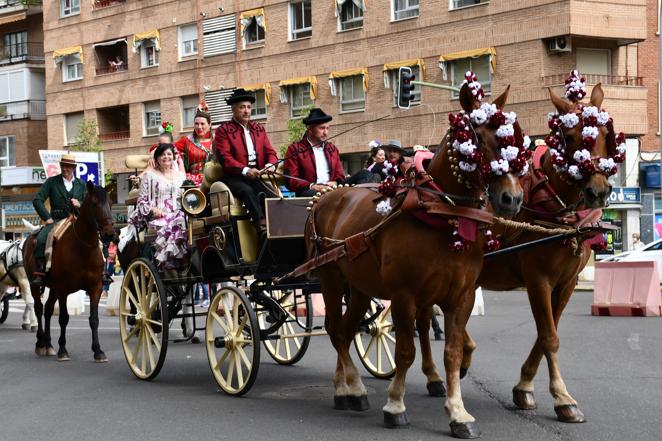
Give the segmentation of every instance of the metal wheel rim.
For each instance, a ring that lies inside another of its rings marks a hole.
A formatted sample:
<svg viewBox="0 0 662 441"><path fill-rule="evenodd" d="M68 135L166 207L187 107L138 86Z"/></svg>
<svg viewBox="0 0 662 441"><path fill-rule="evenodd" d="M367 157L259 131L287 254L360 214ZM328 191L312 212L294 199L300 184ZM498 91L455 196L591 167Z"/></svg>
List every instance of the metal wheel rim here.
<svg viewBox="0 0 662 441"><path fill-rule="evenodd" d="M212 373L217 384L226 393L232 395L242 395L248 391L254 382L259 369L260 353L260 347L259 328L254 310L242 292L233 287L223 287L213 298L208 311L205 338L208 359ZM217 338L224 340L226 346L217 348L215 343Z"/></svg>
<svg viewBox="0 0 662 441"><path fill-rule="evenodd" d="M391 378L395 373L395 362L394 358L395 348L395 338L393 330L393 325L390 319L390 313L391 307L390 305L373 321L371 332L367 333L357 333L354 339L355 347L363 365L374 377L381 378ZM376 305L371 304L370 315L376 311Z"/></svg>
<svg viewBox="0 0 662 441"><path fill-rule="evenodd" d="M294 337L290 338L280 338L276 340L268 340L262 341L268 353L274 360L280 364L292 364L300 359L303 354L307 349L309 337ZM288 315L288 319L296 320L295 302L296 298L294 291L287 293L279 290L271 292L273 297L281 303L281 305ZM277 335L281 337L292 335L298 333L293 322L285 322L278 330ZM265 329L270 325L266 321L267 312L264 311L257 314L260 329ZM306 303L307 314L313 314L308 309L312 306Z"/></svg>
<svg viewBox="0 0 662 441"><path fill-rule="evenodd" d="M121 288L119 305L120 335L125 358L133 374L138 378L144 380L149 380L155 377L161 369L167 348L168 330L163 286L153 266L143 258L133 262L127 270ZM128 323L129 317L133 317L136 321L134 326ZM131 306L135 308L135 312L131 311Z"/></svg>
<svg viewBox="0 0 662 441"><path fill-rule="evenodd" d="M6 320L8 316L9 310L9 299L6 295L0 303L0 323L4 323Z"/></svg>

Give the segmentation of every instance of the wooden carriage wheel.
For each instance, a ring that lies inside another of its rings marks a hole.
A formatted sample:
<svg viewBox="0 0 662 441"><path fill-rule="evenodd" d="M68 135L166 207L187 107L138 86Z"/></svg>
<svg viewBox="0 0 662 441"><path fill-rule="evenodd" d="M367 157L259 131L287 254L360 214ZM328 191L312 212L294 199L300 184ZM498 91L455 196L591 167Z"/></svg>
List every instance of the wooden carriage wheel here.
<svg viewBox="0 0 662 441"><path fill-rule="evenodd" d="M0 323L4 323L6 320L8 316L9 310L9 299L8 295L5 295L5 296L0 304Z"/></svg>
<svg viewBox="0 0 662 441"><path fill-rule="evenodd" d="M166 290L153 264L145 258L134 259L125 274L121 289L119 302L120 308L120 333L124 355L131 370L136 377L143 380L151 380L157 376L163 365L167 351L168 331L168 319L166 297Z"/></svg>
<svg viewBox="0 0 662 441"><path fill-rule="evenodd" d="M395 362L394 358L395 348L395 336L390 315L390 305L378 315L373 322L369 324L368 332L357 332L354 339L354 343L358 354L363 365L374 377L385 379L391 378L395 373ZM377 304L371 301L371 306L366 314L366 318L372 316L377 310Z"/></svg>
<svg viewBox="0 0 662 441"><path fill-rule="evenodd" d="M250 389L256 378L259 369L260 355L260 336L258 323L254 310L244 293L235 287L230 286L222 288L213 298L208 311L205 336L208 359L214 377L219 387L229 395L242 395Z"/></svg>
<svg viewBox="0 0 662 441"><path fill-rule="evenodd" d="M271 339L263 341L265 348L270 356L278 363L284 365L292 365L296 363L303 357L310 343L311 336L298 336L305 331L296 324L297 314L296 307L305 308L305 320L302 321L307 328L312 328L312 302L310 295L306 295L304 304L296 304L296 297L294 291L279 291L271 291L272 297L279 302L281 306L288 314L288 318L278 330L276 334L279 338L271 341ZM262 330L266 329L271 325L266 319L269 314L265 311L260 311L257 315L259 325ZM303 319L302 314L298 314L300 320Z"/></svg>

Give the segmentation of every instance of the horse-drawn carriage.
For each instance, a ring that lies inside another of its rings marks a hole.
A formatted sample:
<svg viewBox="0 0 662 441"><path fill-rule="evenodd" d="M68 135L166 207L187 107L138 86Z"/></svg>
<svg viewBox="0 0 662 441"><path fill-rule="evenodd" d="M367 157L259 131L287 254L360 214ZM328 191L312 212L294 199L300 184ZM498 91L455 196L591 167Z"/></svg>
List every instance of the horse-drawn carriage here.
<svg viewBox="0 0 662 441"><path fill-rule="evenodd" d="M120 329L123 349L127 362L135 376L146 381L155 378L163 366L168 346L170 328L177 318L193 322L193 330L205 330L204 342L213 376L221 389L232 396L246 393L255 381L260 363L260 342L278 364L289 365L298 362L306 351L312 336L325 334L323 326L314 324L312 294L320 292L318 280L300 278L276 284L273 279L289 272L306 260L303 232L310 198L277 198L264 200L267 225L266 237L261 241L242 204L222 182L214 182L206 194L194 186L186 189L182 196L182 208L186 214L187 235L190 256L183 268L160 272L149 254L155 236L153 231L143 231L134 243L126 247L119 257L133 256L126 268L120 296ZM390 378L396 370L393 354L395 340L392 335L389 308L375 299L355 338L355 346L366 369L375 377ZM197 312L193 300L194 291L200 282L220 287L212 296L208 311ZM141 168L145 163L145 157L129 157L126 165L131 168ZM205 327L196 327L196 318L206 315ZM273 181L269 184L277 189L277 183ZM194 333L189 331L186 337L191 338Z"/></svg>

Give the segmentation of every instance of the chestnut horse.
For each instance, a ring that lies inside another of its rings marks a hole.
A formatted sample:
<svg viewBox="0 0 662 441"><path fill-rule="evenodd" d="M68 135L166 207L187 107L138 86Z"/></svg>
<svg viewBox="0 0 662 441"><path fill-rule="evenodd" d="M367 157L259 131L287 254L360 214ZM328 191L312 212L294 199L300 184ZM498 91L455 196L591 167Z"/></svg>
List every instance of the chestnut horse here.
<svg viewBox="0 0 662 441"><path fill-rule="evenodd" d="M474 419L465 409L461 398L459 370L462 359L465 327L473 305L476 282L482 266L486 233L479 231L468 248L458 253L450 248L457 240L445 217L441 227L435 228L424 224L408 212L403 212L381 227L368 243L370 250L354 258L344 258L319 267L318 272L326 308L325 328L338 355L334 381L335 389L334 404L339 409L366 410L368 406L366 390L349 353L349 345L372 297L377 293L383 298L391 300L392 317L396 334L395 362L396 372L388 391L388 401L383 410L386 425L392 428L408 424L404 405L405 379L407 371L416 356L413 336L415 312L439 305L444 312L446 339L444 358L448 391L445 407L453 435L461 437L477 437L479 431ZM461 161L453 146L459 138L450 131L444 138L435 156L431 159L427 171L437 185L459 204L480 208L478 201L486 189L491 204L498 215L513 216L519 211L524 193L516 177L509 173L489 172L491 163L502 160L495 127L488 124L472 124L469 115L481 105L466 83L460 91L460 102L464 112L460 115L479 150L479 162L474 171L460 172ZM344 187L321 196L313 207L306 225L305 241L311 259L327 250L326 243L345 239L374 227L384 219L375 209L376 193L366 188ZM513 115L509 113L514 131L513 144L523 146L523 135ZM350 286L349 304L343 316L342 311L344 285ZM505 105L507 90L493 102L499 110ZM442 384L435 370L433 383Z"/></svg>
<svg viewBox="0 0 662 441"><path fill-rule="evenodd" d="M100 347L98 336L98 305L102 290L102 275L104 268L104 261L99 242L99 234L109 240L114 237L114 233L110 202L105 190L88 182L86 195L81 206L79 215L53 247L51 268L45 281L50 290L44 309L41 298L41 286L31 285L31 291L34 298L38 324L36 350L37 355L56 355L51 343L50 324L55 302L59 302L59 321L61 332L59 340L58 360L65 361L70 359L66 347L66 329L69 319L67 308L67 296L79 290L85 290L90 299L90 316L89 321L92 334L92 347L95 362L107 362L106 356ZM25 243L23 254L26 272L31 279L35 270L32 256L36 241L32 235ZM42 315L44 315L44 324L42 327Z"/></svg>
<svg viewBox="0 0 662 441"><path fill-rule="evenodd" d="M478 285L491 290L503 291L526 287L537 330L537 337L531 352L521 368L520 380L513 390L513 401L519 409L536 409L533 381L543 354L547 359L550 381L549 388L554 400L554 408L559 421L576 423L586 421L574 398L568 392L560 371L557 355L559 347L558 326L560 317L574 290L579 272L584 268L590 256L591 249L584 244L573 250L570 245L557 243L533 248L509 255L486 260L478 280ZM595 170L593 174L588 173L581 179L574 179L561 173L554 167L552 156L548 150L542 157L538 171L543 180L547 179L550 187L543 188L543 183L529 190L522 210L515 219L520 222L555 221L561 217L573 219L579 208L596 209L606 207L611 190L607 178L610 173L600 170L597 163L601 158L616 157L617 153L613 122L599 125L595 145L591 150ZM561 99L550 90L551 101L560 115L577 114L578 124L571 128L561 126L563 138L559 139L565 149L565 164L572 164L575 153L585 148L582 144L583 119L580 104ZM420 332L424 371L430 371L429 365L434 362L429 347L428 336L430 311L420 311L416 321L426 324ZM538 233L493 229L501 234L502 245L508 247L546 237ZM465 338L465 357L462 364L462 377L470 365L471 353L476 345L467 334ZM589 105L599 109L604 97L601 85L597 84L593 89ZM535 173L535 164L528 173Z"/></svg>

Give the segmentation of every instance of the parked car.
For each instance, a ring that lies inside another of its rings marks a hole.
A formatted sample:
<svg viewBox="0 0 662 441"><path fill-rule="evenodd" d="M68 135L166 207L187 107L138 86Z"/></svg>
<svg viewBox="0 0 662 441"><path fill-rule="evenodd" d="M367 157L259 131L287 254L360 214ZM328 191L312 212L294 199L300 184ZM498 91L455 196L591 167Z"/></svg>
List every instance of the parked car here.
<svg viewBox="0 0 662 441"><path fill-rule="evenodd" d="M642 249L638 250L627 251L602 260L602 262L637 261L656 261L657 263L658 274L660 275L660 279L662 282L662 239L659 239L644 246Z"/></svg>

